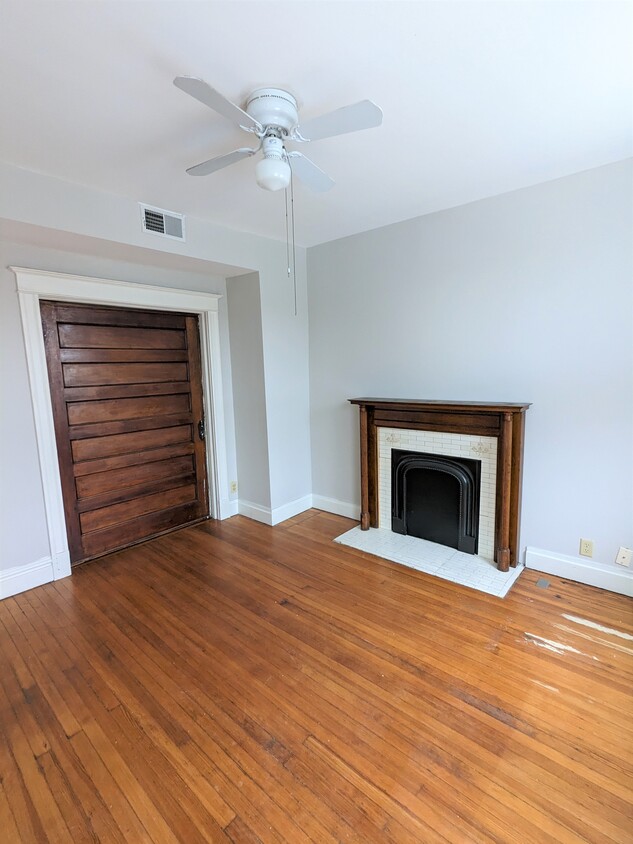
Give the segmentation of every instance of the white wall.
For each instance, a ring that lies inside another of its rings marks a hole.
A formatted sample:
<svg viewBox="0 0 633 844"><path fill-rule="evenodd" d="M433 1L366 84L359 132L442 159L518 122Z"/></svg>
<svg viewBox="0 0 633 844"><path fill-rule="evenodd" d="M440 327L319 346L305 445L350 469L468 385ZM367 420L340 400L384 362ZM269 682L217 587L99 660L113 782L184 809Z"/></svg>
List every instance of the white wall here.
<svg viewBox="0 0 633 844"><path fill-rule="evenodd" d="M201 278L234 276L248 271L257 273L261 306L261 328L265 373L264 408L259 408L266 420L269 498L257 504L268 510L272 507L287 517L295 509L305 507L311 491L308 372L307 301L305 251L297 247L298 316L294 315L292 287L287 276L286 244L214 225L204 220L187 216L187 242L172 241L141 232L139 207L135 199L108 194L0 163L0 238L21 248L18 256L12 250L0 256L0 266L5 272L8 264L177 286L173 278L182 277L182 286L188 286L192 274ZM41 490L31 414L25 411L26 369L14 287L9 288L6 274L1 284L9 330L4 341L16 366L9 366L5 388L12 399L19 397L21 424L11 413L8 419L11 454L19 454L26 468L23 478L24 497L33 503L29 519L25 509L18 523L7 515L2 536L4 568L30 564L39 556L43 536ZM224 319L222 341L228 350L228 327ZM229 480L236 479L237 471L229 468ZM231 377L225 377L225 388L231 385ZM165 271L160 282L158 268ZM3 485L12 496L10 484ZM15 467L8 481L16 477ZM38 250L52 250L45 255ZM27 523L29 536L24 538Z"/></svg>
<svg viewBox="0 0 633 844"><path fill-rule="evenodd" d="M239 476L239 497L251 504L255 503L269 510L271 504L268 453L266 445L268 440L265 409L265 381L261 319L261 306L258 275L253 273L227 280L227 284L232 372L233 376L233 395L236 423L237 480Z"/></svg>
<svg viewBox="0 0 633 844"><path fill-rule="evenodd" d="M308 250L313 493L322 498L342 502L355 513L359 508L358 412L345 399L356 396L432 399L533 402L527 414L521 547L528 545L577 556L580 536L595 540L595 559L611 567L619 545L633 546L633 348L631 334L633 303L631 160L318 246Z"/></svg>

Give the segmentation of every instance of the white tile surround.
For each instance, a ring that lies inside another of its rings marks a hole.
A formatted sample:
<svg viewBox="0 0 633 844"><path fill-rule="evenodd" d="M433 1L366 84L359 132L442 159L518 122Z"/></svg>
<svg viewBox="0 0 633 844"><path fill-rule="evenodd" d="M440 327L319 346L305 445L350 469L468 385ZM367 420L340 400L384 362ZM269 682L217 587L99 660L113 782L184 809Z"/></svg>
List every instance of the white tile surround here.
<svg viewBox="0 0 633 844"><path fill-rule="evenodd" d="M481 557L461 552L449 547L411 536L394 533L389 529L371 529L364 531L357 527L336 538L336 542L446 580L502 598L506 595L523 570L523 565L512 568L507 572L500 572L494 563Z"/></svg>
<svg viewBox="0 0 633 844"><path fill-rule="evenodd" d="M378 490L379 528L391 532L392 493L391 488L391 449L398 449L477 460L481 460L481 478L478 556L492 562L494 558L494 531L496 490L497 439L492 437L381 427L378 431ZM472 554L463 556L473 559ZM435 543L426 543L437 547Z"/></svg>

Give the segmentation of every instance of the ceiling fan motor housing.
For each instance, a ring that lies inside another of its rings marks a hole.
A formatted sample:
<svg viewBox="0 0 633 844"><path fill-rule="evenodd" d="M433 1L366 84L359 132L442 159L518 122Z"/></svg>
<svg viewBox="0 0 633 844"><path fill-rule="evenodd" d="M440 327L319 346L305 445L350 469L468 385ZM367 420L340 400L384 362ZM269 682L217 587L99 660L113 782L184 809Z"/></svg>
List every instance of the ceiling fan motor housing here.
<svg viewBox="0 0 633 844"><path fill-rule="evenodd" d="M264 127L276 127L288 134L298 125L298 108L296 99L290 94L282 89L270 88L260 88L251 93L247 100L246 107L247 113Z"/></svg>

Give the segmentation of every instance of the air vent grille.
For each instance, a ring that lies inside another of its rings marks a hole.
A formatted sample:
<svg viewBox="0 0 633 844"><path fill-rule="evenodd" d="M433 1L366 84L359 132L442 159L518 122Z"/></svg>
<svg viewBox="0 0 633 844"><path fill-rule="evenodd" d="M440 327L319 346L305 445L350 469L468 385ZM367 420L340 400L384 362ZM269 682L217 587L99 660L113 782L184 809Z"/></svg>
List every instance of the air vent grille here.
<svg viewBox="0 0 633 844"><path fill-rule="evenodd" d="M184 221L184 216L180 214L149 206L139 203L141 211L142 229L146 232L180 240L185 240Z"/></svg>
<svg viewBox="0 0 633 844"><path fill-rule="evenodd" d="M164 234L165 232L165 219L163 214L145 209L144 219L145 221L145 227L147 230Z"/></svg>

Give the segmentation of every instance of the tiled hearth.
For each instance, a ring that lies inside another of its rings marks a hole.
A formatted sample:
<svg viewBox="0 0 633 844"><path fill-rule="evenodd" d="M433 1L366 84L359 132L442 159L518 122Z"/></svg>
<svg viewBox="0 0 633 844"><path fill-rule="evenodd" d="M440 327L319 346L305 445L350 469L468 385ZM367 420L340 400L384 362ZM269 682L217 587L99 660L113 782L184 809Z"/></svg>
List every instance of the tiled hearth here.
<svg viewBox="0 0 633 844"><path fill-rule="evenodd" d="M357 527L336 538L336 542L356 549L449 581L500 597L504 597L523 570L522 566L513 567L507 572L501 572L493 562L482 557L461 552L451 548L411 536L394 533L389 529L377 528L364 531Z"/></svg>

